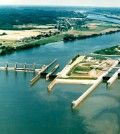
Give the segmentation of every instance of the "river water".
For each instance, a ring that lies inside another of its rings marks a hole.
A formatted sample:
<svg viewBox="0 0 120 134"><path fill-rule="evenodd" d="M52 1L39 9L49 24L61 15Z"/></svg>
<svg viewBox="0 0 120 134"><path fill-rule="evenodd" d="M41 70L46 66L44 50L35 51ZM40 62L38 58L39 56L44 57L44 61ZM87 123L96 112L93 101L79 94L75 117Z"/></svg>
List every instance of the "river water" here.
<svg viewBox="0 0 120 134"><path fill-rule="evenodd" d="M87 18L100 20L105 21L111 22L115 23L120 24L120 20L118 19L109 18L99 14L89 14L87 17Z"/></svg>
<svg viewBox="0 0 120 134"><path fill-rule="evenodd" d="M57 134L55 133L62 134L115 134L119 134L120 130L120 82L119 78L108 90L105 83L101 83L97 88L80 106L76 111L71 111L71 102L76 99L81 95L87 90L89 86L81 85L64 85L60 84L56 85L49 95L47 91L47 87L50 83L48 80L48 82L42 77L36 84L31 87L29 84L34 75L33 73L13 72L0 71L0 133L3 134ZM71 58L77 54L85 54L89 55L93 51L104 48L120 44L120 32L114 34L101 36L82 40L78 40L73 42L66 42L68 43L61 42L53 43L43 46L23 51L0 57L0 62L13 62L28 63L47 64L57 57L60 67L59 72L64 66ZM119 58L118 56L113 58Z"/></svg>

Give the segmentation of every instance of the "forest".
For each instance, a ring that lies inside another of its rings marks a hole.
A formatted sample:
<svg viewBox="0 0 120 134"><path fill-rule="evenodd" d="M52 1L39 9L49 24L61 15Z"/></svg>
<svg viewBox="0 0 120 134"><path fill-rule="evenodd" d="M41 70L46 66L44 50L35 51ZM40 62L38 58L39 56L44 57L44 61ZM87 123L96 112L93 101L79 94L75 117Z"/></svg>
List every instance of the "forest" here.
<svg viewBox="0 0 120 134"><path fill-rule="evenodd" d="M59 10L54 10L56 9L50 10L44 10L40 7L35 8L25 7L15 7L17 8L13 7L14 8L10 7L0 7L0 29L7 30L22 30L22 28L20 29L19 27L19 29L13 26L16 25L33 24L43 25L50 24L57 24L58 21L60 17L85 17L80 13L78 13L73 11L61 10L63 9Z"/></svg>

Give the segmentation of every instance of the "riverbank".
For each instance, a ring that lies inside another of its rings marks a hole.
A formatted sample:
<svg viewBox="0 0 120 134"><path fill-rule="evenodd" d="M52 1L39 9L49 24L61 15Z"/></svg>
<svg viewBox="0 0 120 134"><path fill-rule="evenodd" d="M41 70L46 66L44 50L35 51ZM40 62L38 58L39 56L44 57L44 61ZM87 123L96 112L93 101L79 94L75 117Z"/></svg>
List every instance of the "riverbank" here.
<svg viewBox="0 0 120 134"><path fill-rule="evenodd" d="M120 29L114 29L116 30L109 31L102 33L97 34L99 33L94 34L96 33L85 35L80 35L76 36L69 34L67 35L67 39L65 34L59 34L54 36L43 38L39 40L34 41L29 43L26 43L22 45L12 46L2 46L1 44L0 49L0 55L4 55L12 53L16 51L25 50L23 49L28 49L41 46L41 45L45 45L51 43L62 41L71 41L85 39L95 37L104 35L111 34L118 32L120 32Z"/></svg>
<svg viewBox="0 0 120 134"><path fill-rule="evenodd" d="M91 52L92 55L105 56L110 56L115 57L113 56L117 57L115 56L120 56L120 55L109 55L101 54L97 54L93 52Z"/></svg>
<svg viewBox="0 0 120 134"><path fill-rule="evenodd" d="M96 55L109 56L120 56L120 45L116 45L116 46L105 48L107 49L103 49L90 53Z"/></svg>
<svg viewBox="0 0 120 134"><path fill-rule="evenodd" d="M113 30L115 29L109 30L105 30L107 31L96 33L98 32L89 34L79 35L76 36L72 34L66 34L66 36L64 36L64 41L70 41L78 39L84 39L94 37L100 36L104 35L111 34L118 32L120 32L120 28L117 29Z"/></svg>
<svg viewBox="0 0 120 134"><path fill-rule="evenodd" d="M104 14L104 16L111 19L115 19L120 20L120 19L119 15L112 15Z"/></svg>
<svg viewBox="0 0 120 134"><path fill-rule="evenodd" d="M0 49L0 55L4 55L9 54L13 52L22 50L27 49L28 49L41 46L41 45L45 45L51 43L58 42L63 40L63 35L55 35L57 36L53 36L49 37L39 40L28 43L22 44L24 45L10 46L2 46L1 44Z"/></svg>

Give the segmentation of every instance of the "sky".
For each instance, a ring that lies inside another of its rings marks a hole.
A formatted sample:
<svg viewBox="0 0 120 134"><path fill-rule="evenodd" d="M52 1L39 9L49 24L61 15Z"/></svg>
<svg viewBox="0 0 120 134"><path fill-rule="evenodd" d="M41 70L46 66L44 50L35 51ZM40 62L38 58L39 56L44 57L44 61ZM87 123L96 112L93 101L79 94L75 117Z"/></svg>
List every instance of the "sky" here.
<svg viewBox="0 0 120 134"><path fill-rule="evenodd" d="M105 7L120 7L120 0L0 0L0 5L52 5L67 6L90 6Z"/></svg>

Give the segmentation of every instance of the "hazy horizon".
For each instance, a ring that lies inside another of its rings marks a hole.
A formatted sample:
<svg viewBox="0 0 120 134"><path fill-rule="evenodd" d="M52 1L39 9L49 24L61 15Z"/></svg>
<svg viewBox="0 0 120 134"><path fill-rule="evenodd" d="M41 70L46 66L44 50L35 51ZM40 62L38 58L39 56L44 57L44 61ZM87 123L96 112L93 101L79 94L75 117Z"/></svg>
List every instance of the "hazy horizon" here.
<svg viewBox="0 0 120 134"><path fill-rule="evenodd" d="M4 5L0 5L0 7L15 7L13 6L20 7L74 7L78 8L76 7L80 8L78 7L85 8L83 7L88 8L120 8L120 7L111 6L107 7L109 6L78 6L64 5L33 5L35 4L31 5L25 5L21 4L21 5L16 4L12 4L8 5L10 4L6 4Z"/></svg>
<svg viewBox="0 0 120 134"><path fill-rule="evenodd" d="M7 0L3 1L0 1L0 6L10 6L14 5L19 6L77 6L92 7L120 7L120 1L118 0L111 1L107 0L100 0L102 1L96 0L76 0L72 1L66 0L45 0L47 1L43 0L29 0L29 3L28 1L20 0Z"/></svg>

